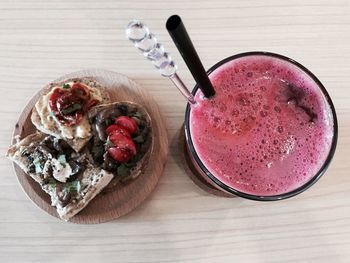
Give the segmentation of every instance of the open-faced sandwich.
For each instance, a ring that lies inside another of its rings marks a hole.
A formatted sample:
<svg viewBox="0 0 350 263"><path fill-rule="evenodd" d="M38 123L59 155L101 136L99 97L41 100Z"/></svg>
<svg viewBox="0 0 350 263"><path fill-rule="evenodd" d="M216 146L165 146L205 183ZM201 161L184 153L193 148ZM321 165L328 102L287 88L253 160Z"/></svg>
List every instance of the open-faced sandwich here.
<svg viewBox="0 0 350 263"><path fill-rule="evenodd" d="M33 108L31 118L32 122L38 130L64 140L76 151L80 151L91 138L91 127L88 120L87 113L92 107L101 104L109 103L110 100L107 92L100 84L93 79L89 78L75 78L57 83L52 83L44 89L44 92Z"/></svg>
<svg viewBox="0 0 350 263"><path fill-rule="evenodd" d="M92 126L93 134L93 138L89 146L90 151L96 164L100 166L105 170L114 174L115 180L109 185L112 186L120 180L124 181L128 179L136 178L142 171L147 164L153 145L151 133L152 129L150 116L144 108L136 103L128 102L118 102L109 104L97 106L90 110L88 114L90 122Z"/></svg>
<svg viewBox="0 0 350 263"><path fill-rule="evenodd" d="M25 173L32 177L51 198L52 205L56 206L58 214L62 219L67 220L83 209L113 178L112 174L94 165L87 152L81 154L76 152L64 141L55 137L37 132L26 137L9 148L8 153L8 157L20 166Z"/></svg>
<svg viewBox="0 0 350 263"><path fill-rule="evenodd" d="M22 139L18 138L8 151L7 156L17 164L28 175L36 181L51 198L51 204L56 207L58 215L64 220L68 220L80 211L99 193L107 186L112 191L118 182L135 178L144 171L149 159L153 146L152 128L150 116L142 106L131 102L117 102L111 103L108 94L104 88L91 78L84 78L80 79L70 79L62 82L50 84L44 91L32 110L31 120L38 131Z"/></svg>

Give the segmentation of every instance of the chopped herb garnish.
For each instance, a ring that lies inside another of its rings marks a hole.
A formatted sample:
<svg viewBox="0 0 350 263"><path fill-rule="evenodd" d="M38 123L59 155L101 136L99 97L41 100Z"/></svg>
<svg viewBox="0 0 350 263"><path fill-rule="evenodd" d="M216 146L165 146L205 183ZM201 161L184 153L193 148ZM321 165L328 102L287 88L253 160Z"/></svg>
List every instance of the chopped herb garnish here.
<svg viewBox="0 0 350 263"><path fill-rule="evenodd" d="M65 154L60 154L62 155L59 155L57 160L58 160L60 164L64 167L66 167L66 165L67 163Z"/></svg>
<svg viewBox="0 0 350 263"><path fill-rule="evenodd" d="M132 112L131 116L136 122L139 126L140 125L144 122L145 117L139 112L137 111L133 113Z"/></svg>
<svg viewBox="0 0 350 263"><path fill-rule="evenodd" d="M137 117L133 116L132 119L134 119L139 126L141 123L141 119Z"/></svg>
<svg viewBox="0 0 350 263"><path fill-rule="evenodd" d="M92 154L95 160L100 158L102 157L104 153L104 149L103 145L98 144L94 144L92 147Z"/></svg>
<svg viewBox="0 0 350 263"><path fill-rule="evenodd" d="M105 144L107 147L114 147L115 146L112 141L108 140L110 139L108 137L107 140Z"/></svg>
<svg viewBox="0 0 350 263"><path fill-rule="evenodd" d="M55 190L56 185L57 183L55 179L51 178L50 178L48 183L47 184L49 187L51 191Z"/></svg>
<svg viewBox="0 0 350 263"><path fill-rule="evenodd" d="M145 141L143 136L141 135L138 136L134 138L133 139L134 142L139 143L143 143Z"/></svg>
<svg viewBox="0 0 350 263"><path fill-rule="evenodd" d="M43 168L41 167L41 163L39 158L38 157L33 160L33 164L35 165L35 172L37 173L41 173L43 172Z"/></svg>
<svg viewBox="0 0 350 263"><path fill-rule="evenodd" d="M76 192L78 193L80 191L81 187L80 181L78 180L74 180L74 181L66 183L64 187L63 191L70 193L72 192Z"/></svg>
<svg viewBox="0 0 350 263"><path fill-rule="evenodd" d="M127 175L130 169L129 167L128 167L124 164L120 165L117 169L117 175L123 177Z"/></svg>
<svg viewBox="0 0 350 263"><path fill-rule="evenodd" d="M132 114L132 117L135 117L139 119L142 119L142 114L138 112L136 112Z"/></svg>
<svg viewBox="0 0 350 263"><path fill-rule="evenodd" d="M69 114L81 109L83 107L79 104L75 103L74 104L66 108L61 110L61 113L65 115L68 114Z"/></svg>
<svg viewBox="0 0 350 263"><path fill-rule="evenodd" d="M68 89L72 87L68 84L63 84L62 87L64 89Z"/></svg>
<svg viewBox="0 0 350 263"><path fill-rule="evenodd" d="M110 119L106 119L105 122L106 126L110 126L108 125L112 124L113 121Z"/></svg>
<svg viewBox="0 0 350 263"><path fill-rule="evenodd" d="M134 161L130 161L132 162L124 163L124 164L126 167L131 168L135 166L135 162Z"/></svg>

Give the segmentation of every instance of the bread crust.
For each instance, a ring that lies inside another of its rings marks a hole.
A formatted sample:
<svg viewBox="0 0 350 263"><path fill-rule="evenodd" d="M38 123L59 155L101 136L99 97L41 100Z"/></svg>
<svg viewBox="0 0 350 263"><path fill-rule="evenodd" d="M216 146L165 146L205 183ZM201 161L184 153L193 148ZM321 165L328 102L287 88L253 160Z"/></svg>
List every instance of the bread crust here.
<svg viewBox="0 0 350 263"><path fill-rule="evenodd" d="M33 145L36 144L42 140L45 136L43 133L37 132L32 134L31 134L21 140L19 136L15 136L16 143L10 146L6 154L7 157L14 162L27 174L31 176L34 180L40 184L42 183L42 181L41 177L34 173L30 173L28 168L29 162L25 156L24 158L21 154L22 150L29 146L29 145Z"/></svg>

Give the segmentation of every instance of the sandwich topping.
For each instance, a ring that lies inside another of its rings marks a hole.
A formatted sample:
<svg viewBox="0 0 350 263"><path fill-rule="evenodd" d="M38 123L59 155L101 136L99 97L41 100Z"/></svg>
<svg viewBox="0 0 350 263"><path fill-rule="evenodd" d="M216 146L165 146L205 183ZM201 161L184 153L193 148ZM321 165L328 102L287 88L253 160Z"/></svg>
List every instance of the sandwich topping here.
<svg viewBox="0 0 350 263"><path fill-rule="evenodd" d="M91 136L91 128L86 113L88 110L97 104L101 103L102 99L100 90L96 88L88 86L80 82L67 82L62 85L54 87L50 92L42 96L36 104L35 107L40 119L41 124L45 130L53 130L57 127L63 138L69 139L78 138L86 138Z"/></svg>
<svg viewBox="0 0 350 263"><path fill-rule="evenodd" d="M68 84L65 84L61 87L56 87L52 92L49 99L49 105L51 110L59 122L67 126L71 126L79 124L81 120L84 113L92 107L98 104L98 100L91 98L90 92L88 87L81 83L73 83L72 85Z"/></svg>
<svg viewBox="0 0 350 263"><path fill-rule="evenodd" d="M115 119L115 124L109 125L106 130L106 132L108 135L108 140L109 144L107 146L107 150L109 155L116 161L122 163L126 163L135 156L137 152L135 144L131 137L131 134L135 134L137 130L137 123L133 118L125 116L121 116Z"/></svg>
<svg viewBox="0 0 350 263"><path fill-rule="evenodd" d="M92 127L94 135L91 147L92 156L97 164L107 171L112 173L116 176L127 177L138 164L138 163L149 150L151 146L150 127L150 122L146 115L140 112L136 106L121 102L120 103L107 106L96 114L92 119Z"/></svg>
<svg viewBox="0 0 350 263"><path fill-rule="evenodd" d="M51 136L46 136L41 142L32 144L21 150L21 156L27 159L29 164L28 169L29 173L37 175L40 181L41 187L46 191L51 193L52 201L55 205L58 204L62 207L65 207L71 199L82 198L78 196L79 190L87 185L83 180L83 174L87 164L87 158L84 154L80 155L74 152L65 141L56 138Z"/></svg>

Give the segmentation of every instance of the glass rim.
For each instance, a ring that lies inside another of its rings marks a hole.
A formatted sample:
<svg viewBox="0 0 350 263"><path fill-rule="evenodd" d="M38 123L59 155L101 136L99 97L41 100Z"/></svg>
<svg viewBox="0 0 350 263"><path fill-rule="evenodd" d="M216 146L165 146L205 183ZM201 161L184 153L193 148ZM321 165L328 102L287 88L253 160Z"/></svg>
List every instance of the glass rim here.
<svg viewBox="0 0 350 263"><path fill-rule="evenodd" d="M326 89L318 78L309 70L304 66L290 58L279 54L263 51L250 51L230 56L218 62L210 68L207 72L208 75L221 66L231 61L242 57L259 55L272 57L289 62L303 71L316 83L326 100L331 110L333 121L333 135L331 147L326 159L316 174L308 181L294 190L284 193L276 195L266 196L250 194L243 192L229 186L218 179L212 174L210 172L202 162L199 157L194 147L192 139L190 135L190 112L191 108L188 103L185 112L185 124L184 126L186 143L189 149L189 154L191 154L201 170L210 180L212 182L221 189L232 194L248 199L260 201L273 201L285 199L292 197L301 193L308 189L320 179L327 169L335 153L338 136L338 125L336 113L334 105ZM191 93L195 95L199 87L196 84Z"/></svg>

